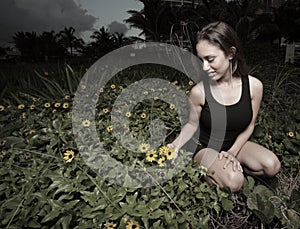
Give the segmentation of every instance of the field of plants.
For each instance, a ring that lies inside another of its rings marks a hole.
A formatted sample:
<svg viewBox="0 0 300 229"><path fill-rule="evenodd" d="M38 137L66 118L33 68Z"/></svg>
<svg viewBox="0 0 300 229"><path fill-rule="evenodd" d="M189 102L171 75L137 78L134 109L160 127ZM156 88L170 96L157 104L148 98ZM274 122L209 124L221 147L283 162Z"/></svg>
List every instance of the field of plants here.
<svg viewBox="0 0 300 229"><path fill-rule="evenodd" d="M119 95L140 79L158 78L168 81L174 90L168 94L187 93L194 83L182 73L160 66L145 65L129 68L117 74L103 87L99 88L94 121L87 116L79 124L85 132L95 126L103 147L113 159L128 168L140 169L150 176L146 179L137 175L136 182L145 182L145 187L134 187L126 178L131 171L115 169L110 163L106 164L108 176L126 180L123 186L106 180L90 167L85 157L84 150L78 147L74 138L72 114L75 93L82 77L90 64L74 65L67 63L20 63L14 64L0 63L0 206L0 228L98 228L105 229L182 228L271 228L300 228L300 195L299 191L300 179L300 114L299 110L300 68L295 65L284 64L284 50L270 45L258 44L252 47L246 47L246 55L252 74L264 83L264 97L252 140L258 142L275 152L282 164L282 169L276 177L271 179L263 179L246 175L244 186L240 192L231 194L229 190L211 186L202 179L208 175L206 169L198 166L191 160L187 160L181 171L164 182L158 182L151 186L146 186L147 182L156 182L155 178L148 167L157 166L156 176L168 178L174 152L165 146L179 133L181 125L178 108L183 102L174 99L174 103L167 103L162 98L165 89L158 85L143 88L138 92L144 95L155 93L154 98L141 101L118 115L130 120L122 126L124 133L130 133L140 143L129 149L121 145L112 125L111 115L114 110L113 106ZM165 133L166 139L156 148L149 148L148 139L154 137L161 139L162 135L152 128L153 121L157 121ZM192 152L181 151L188 159ZM90 135L81 136L88 144ZM90 148L97 147L91 141Z"/></svg>

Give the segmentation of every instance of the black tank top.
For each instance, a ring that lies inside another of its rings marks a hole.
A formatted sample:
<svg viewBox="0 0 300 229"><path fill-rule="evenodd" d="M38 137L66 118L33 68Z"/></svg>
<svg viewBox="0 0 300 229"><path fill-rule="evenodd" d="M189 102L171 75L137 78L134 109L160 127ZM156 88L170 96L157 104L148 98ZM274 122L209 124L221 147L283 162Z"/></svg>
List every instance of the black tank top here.
<svg viewBox="0 0 300 229"><path fill-rule="evenodd" d="M203 147L207 147L212 148L218 151L225 151L229 150L234 143L237 137L241 132L245 130L250 123L253 115L249 83L249 79L248 75L243 77L242 78L242 91L241 96L238 102L232 105L223 105L216 101L212 95L208 81L206 80L203 81L204 85L205 95L205 103L202 108L200 120L200 134L199 141ZM213 115L211 117L211 110Z"/></svg>

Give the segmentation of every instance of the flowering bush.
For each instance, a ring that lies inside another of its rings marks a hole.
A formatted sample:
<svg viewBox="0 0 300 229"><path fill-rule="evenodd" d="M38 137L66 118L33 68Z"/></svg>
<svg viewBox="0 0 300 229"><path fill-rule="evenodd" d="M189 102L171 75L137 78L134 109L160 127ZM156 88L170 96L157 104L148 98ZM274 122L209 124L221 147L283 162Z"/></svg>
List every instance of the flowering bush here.
<svg viewBox="0 0 300 229"><path fill-rule="evenodd" d="M205 167L200 167L190 159L180 172L164 182L148 187L127 187L117 185L104 179L94 170L88 166L81 150L75 143L72 128L72 118L73 96L70 92L52 98L33 97L19 93L14 100L3 99L0 105L0 172L1 176L0 193L0 228L122 228L126 229L153 228L208 228L224 218L232 217L242 213L251 220L253 225L261 222L272 225L283 225L290 228L299 225L299 192L293 191L287 196L271 189L267 183L248 177L242 191L237 194L232 194L228 190L210 186L203 178L210 175ZM114 102L130 83L116 78L105 87L99 89L100 94L96 109L95 121L88 117L80 121L80 125L88 131L94 122L104 148L112 158L127 166L142 168L146 173L151 166L172 168L171 161L176 153L166 146L180 131L181 123L177 108L185 103L179 101L169 104L156 97L145 100L135 105L133 109L119 114L129 119L129 123L120 126L140 143L128 149L119 143L119 138L110 118ZM299 169L299 143L299 126L290 123L284 131L278 132L274 125L267 124L271 120L265 106L263 110L253 139L279 152L286 170L293 171ZM157 124L163 127L166 138L160 145L153 147L147 141L151 138L153 142L159 142L163 135L150 125L157 119L161 120ZM193 83L183 79L181 83L170 79L170 83L185 93ZM116 178L127 171L117 171L112 168L109 173ZM192 153L181 149L180 154L190 158ZM180 116L187 119L188 109L184 108ZM151 93L149 88L143 88L143 94ZM168 175L157 170L159 177ZM299 113L295 113L294 122Z"/></svg>

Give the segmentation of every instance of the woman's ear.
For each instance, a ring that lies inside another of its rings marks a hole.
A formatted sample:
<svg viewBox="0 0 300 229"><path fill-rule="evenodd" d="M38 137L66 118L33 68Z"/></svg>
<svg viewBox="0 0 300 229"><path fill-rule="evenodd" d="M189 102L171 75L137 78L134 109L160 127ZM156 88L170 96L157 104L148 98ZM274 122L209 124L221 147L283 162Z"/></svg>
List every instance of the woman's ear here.
<svg viewBox="0 0 300 229"><path fill-rule="evenodd" d="M232 59L233 59L236 53L236 47L232 46L230 49L229 58Z"/></svg>

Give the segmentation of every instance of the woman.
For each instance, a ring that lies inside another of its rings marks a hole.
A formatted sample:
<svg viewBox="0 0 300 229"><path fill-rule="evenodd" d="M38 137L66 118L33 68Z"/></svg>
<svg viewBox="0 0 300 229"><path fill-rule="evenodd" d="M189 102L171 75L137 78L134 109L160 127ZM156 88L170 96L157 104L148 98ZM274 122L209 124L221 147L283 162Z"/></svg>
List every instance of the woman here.
<svg viewBox="0 0 300 229"><path fill-rule="evenodd" d="M212 175L206 178L209 183L216 184L222 187L229 187L232 192L236 192L242 187L244 179L243 171L251 175L271 177L277 174L280 168L280 162L274 153L262 146L248 140L253 132L263 93L263 86L260 80L248 74L237 35L233 29L225 23L221 22L215 22L206 26L197 34L196 47L197 56L200 58L203 64L203 70L208 74L203 80L192 88L189 97L191 107L191 111L189 120L183 127L179 135L173 142L168 145L170 148L174 148L176 152L186 143L191 139L200 125L200 135L197 148L193 157L199 164L205 166Z"/></svg>

